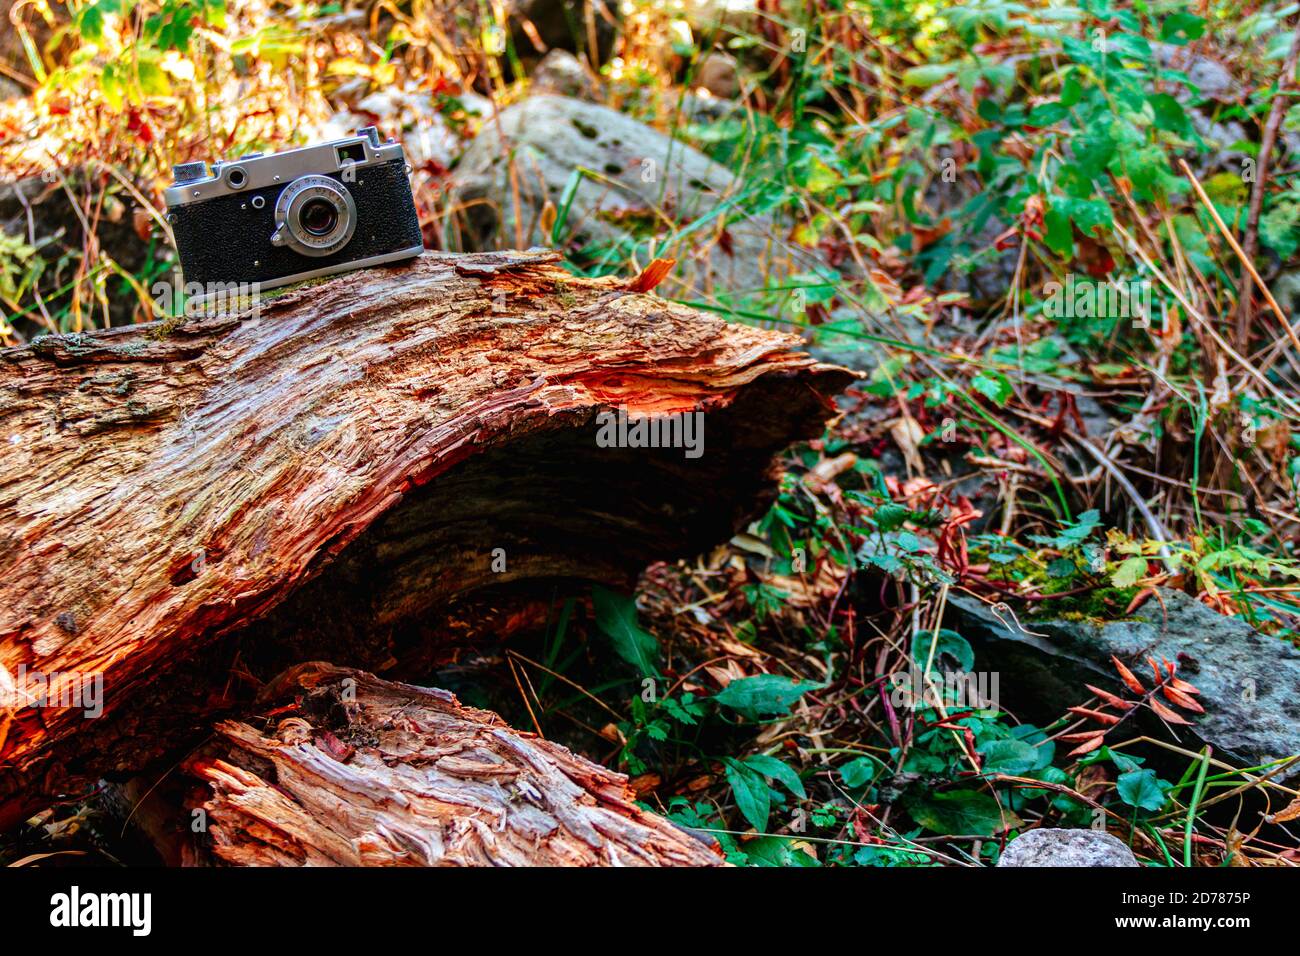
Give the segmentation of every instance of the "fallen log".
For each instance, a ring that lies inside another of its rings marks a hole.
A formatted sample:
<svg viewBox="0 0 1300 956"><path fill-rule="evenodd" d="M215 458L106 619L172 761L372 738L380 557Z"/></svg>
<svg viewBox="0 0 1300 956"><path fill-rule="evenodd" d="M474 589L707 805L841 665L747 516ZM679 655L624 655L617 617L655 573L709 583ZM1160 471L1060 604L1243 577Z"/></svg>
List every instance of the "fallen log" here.
<svg viewBox="0 0 1300 956"><path fill-rule="evenodd" d="M744 526L771 492L771 457L792 441L818 435L850 373L808 359L793 337L738 326L636 291L624 280L573 278L546 252L464 255L429 254L404 267L357 272L281 294L252 311L38 340L0 353L0 817L0 829L105 774L127 774L184 752L274 675L303 660L327 659L392 675L419 674L433 650L492 627L508 632L536 581L628 583L650 561L699 553ZM677 448L609 447L598 440L598 412L621 406L634 416L703 413L705 444L697 459Z"/></svg>
<svg viewBox="0 0 1300 956"><path fill-rule="evenodd" d="M681 828L637 806L626 777L595 764L538 735L511 730L494 713L463 706L448 692L383 680L361 671L312 662L292 669L270 684L260 703L270 716L221 722L215 740L185 764L185 772L203 785L188 814L173 813L173 845L184 840L188 862L247 866L356 865L581 866L715 866L724 862L716 841Z"/></svg>

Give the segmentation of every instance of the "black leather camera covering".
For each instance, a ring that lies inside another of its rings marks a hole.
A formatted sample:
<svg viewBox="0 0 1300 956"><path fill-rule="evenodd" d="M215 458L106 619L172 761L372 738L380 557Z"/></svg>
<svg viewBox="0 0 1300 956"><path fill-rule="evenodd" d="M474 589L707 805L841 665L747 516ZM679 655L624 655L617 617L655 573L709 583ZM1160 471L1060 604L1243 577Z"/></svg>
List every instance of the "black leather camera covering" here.
<svg viewBox="0 0 1300 956"><path fill-rule="evenodd" d="M286 246L272 246L270 240L275 230L274 210L278 196L289 183L239 192L205 201L181 205L170 210L172 228L186 283L266 283L282 277L422 245L421 233L403 157L383 164L355 169L356 182L344 182L340 173L324 173L350 191L355 202L357 223L352 239L333 255L315 257L303 255ZM255 209L252 200L259 195L266 201L261 209Z"/></svg>

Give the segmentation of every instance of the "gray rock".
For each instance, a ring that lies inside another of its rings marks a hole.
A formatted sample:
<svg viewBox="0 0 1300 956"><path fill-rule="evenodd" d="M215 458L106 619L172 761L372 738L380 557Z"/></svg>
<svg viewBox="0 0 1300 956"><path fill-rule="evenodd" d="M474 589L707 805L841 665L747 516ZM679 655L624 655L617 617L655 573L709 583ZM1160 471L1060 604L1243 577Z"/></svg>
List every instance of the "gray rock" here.
<svg viewBox="0 0 1300 956"><path fill-rule="evenodd" d="M625 266L633 256L644 265L652 253L677 259L677 266L664 285L667 294L723 292L737 296L781 285L790 273L814 271L820 263L815 254L789 244L770 218L728 210L705 226L662 247L659 243L677 232L664 223L664 216L685 225L709 214L740 187L730 171L689 146L605 106L544 94L503 109L498 122L487 122L455 171L452 206L463 209L462 242L469 249L551 245L550 231L542 229L541 212L548 201L558 209L575 168L593 171L580 180L560 233L577 248L599 251L612 266ZM518 231L509 170L514 161L521 211ZM718 226L725 222L726 242L716 240Z"/></svg>
<svg viewBox="0 0 1300 956"><path fill-rule="evenodd" d="M697 35L720 31L741 35L752 33L759 18L756 0L684 0L680 5L681 13Z"/></svg>
<svg viewBox="0 0 1300 956"><path fill-rule="evenodd" d="M705 89L715 97L724 100L733 100L739 95L741 87L738 63L735 58L728 54L715 51L706 55L700 62L694 78L694 85Z"/></svg>
<svg viewBox="0 0 1300 956"><path fill-rule="evenodd" d="M1146 656L1178 663L1178 675L1202 691L1197 699L1207 712L1202 716L1187 714L1193 725L1175 728L1184 746L1194 750L1208 742L1220 757L1241 765L1255 765L1300 754L1300 651L1289 643L1264 635L1240 620L1220 615L1180 591L1160 590L1160 600L1149 599L1132 619L1104 623L1076 620L1020 620L1023 630L1017 631L1009 614L1005 625L979 601L958 593L949 596L947 625L962 634L975 648L979 668L999 672L1003 703L1028 719L1048 719L1086 698L1085 682L1132 696L1119 685L1110 657L1117 656L1150 686L1151 676ZM1145 728L1155 734L1168 735L1152 714ZM1300 764L1277 776L1279 780L1300 779Z"/></svg>
<svg viewBox="0 0 1300 956"><path fill-rule="evenodd" d="M384 134L400 136L409 163L416 171L432 167L444 173L466 147L466 142L449 124L427 91L411 88L390 87L365 96L350 109L337 112L310 133L310 139L316 141L340 138L351 135L359 128L376 124ZM472 93L464 93L460 98L467 111L485 116L490 110L490 102Z"/></svg>
<svg viewBox="0 0 1300 956"><path fill-rule="evenodd" d="M1241 97L1241 90L1229 71L1222 65L1213 59L1191 52L1188 48L1166 43L1155 43L1152 49L1161 68L1183 72L1201 97L1224 102L1235 102Z"/></svg>
<svg viewBox="0 0 1300 956"><path fill-rule="evenodd" d="M1288 270L1282 272L1270 285L1270 290L1287 315L1296 315L1300 305L1300 271Z"/></svg>
<svg viewBox="0 0 1300 956"><path fill-rule="evenodd" d="M957 222L959 231L974 232L964 238L974 249L970 253L954 256L948 269L938 277L935 286L938 292L958 291L969 296L977 311L988 308L1004 300L1015 278L1018 248L996 249L996 239L1010 226L991 212L980 208L987 190L973 173L962 170L949 182L941 174L932 177L924 193L924 206L935 224L949 217ZM943 146L936 151L934 161L939 171L945 162L954 158L949 147ZM977 230L974 222L983 216Z"/></svg>
<svg viewBox="0 0 1300 956"><path fill-rule="evenodd" d="M694 92L686 91L681 93L677 101L677 106L681 120L686 123L705 125L717 123L730 119L743 123L746 118L745 107L741 101L717 98L711 95L699 95Z"/></svg>
<svg viewBox="0 0 1300 956"><path fill-rule="evenodd" d="M587 100L594 99L596 92L595 84L582 64L571 52L560 49L553 49L544 56L535 69L531 77L531 90L535 93L547 93Z"/></svg>
<svg viewBox="0 0 1300 956"><path fill-rule="evenodd" d="M590 43L588 23L594 31L597 48L595 63L604 62L612 51L617 24L621 17L621 6L616 3L593 3L589 0L507 0L505 7L514 47L521 60L527 64L541 57L544 52L557 48L577 52L586 50ZM534 44L533 34L543 42L540 49ZM524 20L531 24L531 30L524 29Z"/></svg>
<svg viewBox="0 0 1300 956"><path fill-rule="evenodd" d="M999 858L997 867L1138 867L1139 863L1128 847L1116 837L1108 833L1090 830L1041 828L1027 831L1009 842Z"/></svg>

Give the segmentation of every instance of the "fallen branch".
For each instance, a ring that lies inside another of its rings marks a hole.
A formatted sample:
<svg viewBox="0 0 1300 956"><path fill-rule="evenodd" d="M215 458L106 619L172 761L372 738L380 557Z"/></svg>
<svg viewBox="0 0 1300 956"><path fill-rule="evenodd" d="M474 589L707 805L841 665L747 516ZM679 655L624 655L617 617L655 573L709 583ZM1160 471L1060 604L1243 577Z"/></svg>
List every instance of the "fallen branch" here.
<svg viewBox="0 0 1300 956"><path fill-rule="evenodd" d="M287 292L249 313L43 339L0 355L0 720L0 828L108 773L136 771L184 750L285 667L323 657L388 674L425 673L431 656L486 633L498 638L527 625L527 609L582 580L627 586L650 561L696 554L727 538L755 516L770 494L772 456L795 440L819 435L850 372L813 362L790 336L740 326L627 288L621 279L574 279L547 252L428 256L402 268L363 271ZM598 416L617 407L634 416L700 415L699 457L671 448L615 447L599 440ZM83 719L96 706L49 705L92 693L98 683L104 715ZM18 684L48 677L46 706L3 676Z"/></svg>
<svg viewBox="0 0 1300 956"><path fill-rule="evenodd" d="M714 866L723 863L719 846L638 807L625 778L533 734L511 730L494 714L461 705L450 693L381 680L368 673L310 663L289 671L269 687L264 704L292 700L264 718L221 723L216 741L186 767L203 785L205 796L197 807L207 837L200 842L217 861L235 865Z"/></svg>

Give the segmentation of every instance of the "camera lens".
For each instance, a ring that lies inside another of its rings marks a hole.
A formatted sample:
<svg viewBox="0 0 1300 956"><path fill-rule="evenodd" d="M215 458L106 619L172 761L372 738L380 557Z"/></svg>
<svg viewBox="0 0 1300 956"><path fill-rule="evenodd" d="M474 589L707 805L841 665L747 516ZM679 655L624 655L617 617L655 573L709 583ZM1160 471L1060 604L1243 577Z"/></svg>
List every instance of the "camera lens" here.
<svg viewBox="0 0 1300 956"><path fill-rule="evenodd" d="M357 211L354 199L345 186L331 177L318 174L307 174L292 181L280 194L276 201L275 216L276 230L270 239L275 246L283 245L302 255L311 256L334 255L350 241L357 225Z"/></svg>
<svg viewBox="0 0 1300 956"><path fill-rule="evenodd" d="M323 198L314 198L303 205L299 218L303 228L310 234L314 236L323 236L329 234L336 226L338 222L338 211L336 206L328 200Z"/></svg>

